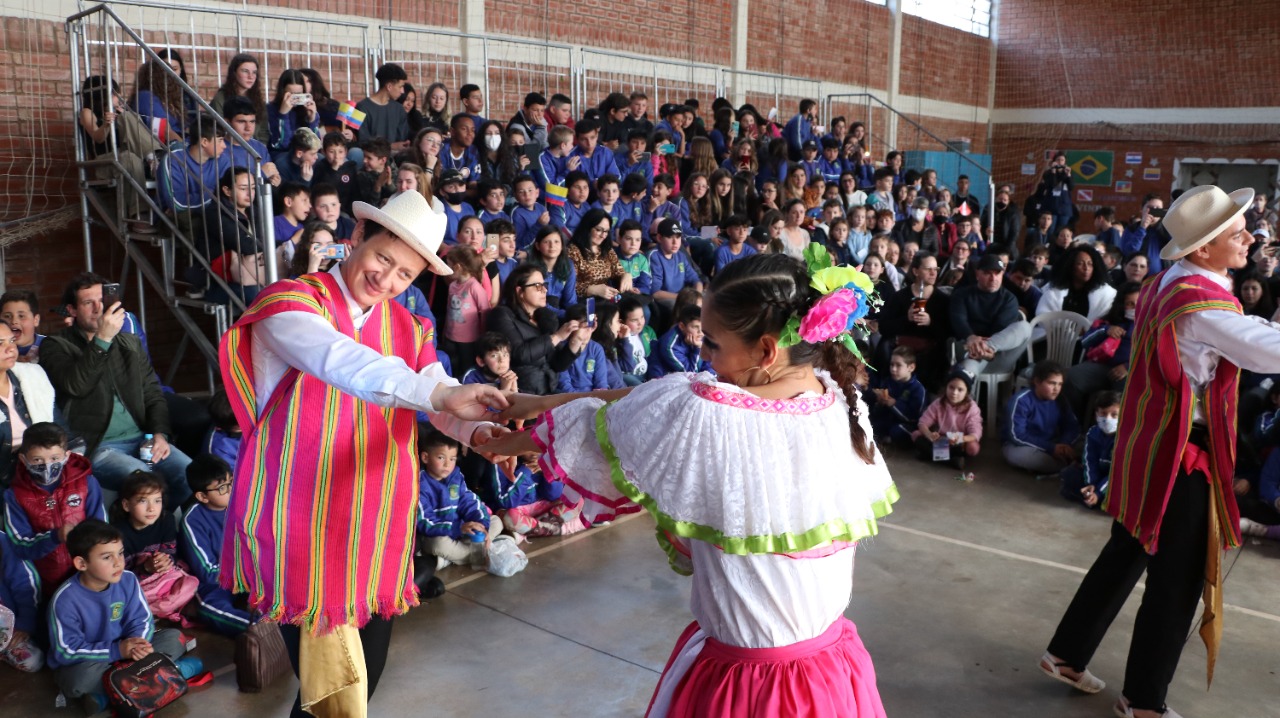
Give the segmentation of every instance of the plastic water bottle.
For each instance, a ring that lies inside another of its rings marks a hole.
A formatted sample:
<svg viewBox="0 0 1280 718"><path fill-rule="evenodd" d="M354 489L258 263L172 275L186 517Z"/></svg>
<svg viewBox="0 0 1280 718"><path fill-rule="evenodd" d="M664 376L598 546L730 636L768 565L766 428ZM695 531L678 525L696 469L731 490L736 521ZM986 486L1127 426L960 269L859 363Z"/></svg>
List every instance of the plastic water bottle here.
<svg viewBox="0 0 1280 718"><path fill-rule="evenodd" d="M470 536L470 563L471 567L484 570L488 568L488 557L485 543L486 539L486 535L480 531L475 531Z"/></svg>
<svg viewBox="0 0 1280 718"><path fill-rule="evenodd" d="M154 458L154 445L155 443L153 434L145 434L143 442L139 445L139 451L138 455L139 459L145 463L149 469L154 467L153 456Z"/></svg>

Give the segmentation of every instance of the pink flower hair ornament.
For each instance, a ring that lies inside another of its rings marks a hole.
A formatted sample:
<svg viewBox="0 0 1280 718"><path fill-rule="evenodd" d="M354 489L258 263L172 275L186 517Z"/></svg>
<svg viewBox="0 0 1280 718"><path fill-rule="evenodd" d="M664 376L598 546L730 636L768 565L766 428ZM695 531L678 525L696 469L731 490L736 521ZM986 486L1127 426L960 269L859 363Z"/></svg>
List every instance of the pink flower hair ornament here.
<svg viewBox="0 0 1280 718"><path fill-rule="evenodd" d="M853 268L832 266L832 260L823 245L814 243L805 249L805 260L811 276L811 286L823 294L803 317L797 315L790 318L780 337L779 347L790 347L802 341L813 344L838 341L861 361L862 357L853 334L864 337L869 334L864 318L873 308L878 309L882 303L869 276Z"/></svg>

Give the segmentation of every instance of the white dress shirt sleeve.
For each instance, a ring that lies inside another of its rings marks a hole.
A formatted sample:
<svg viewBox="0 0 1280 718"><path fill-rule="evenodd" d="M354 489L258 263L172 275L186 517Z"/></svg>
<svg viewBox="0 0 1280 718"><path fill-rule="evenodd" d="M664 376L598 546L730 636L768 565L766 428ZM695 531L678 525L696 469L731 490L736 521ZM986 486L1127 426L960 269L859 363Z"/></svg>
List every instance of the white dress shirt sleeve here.
<svg viewBox="0 0 1280 718"><path fill-rule="evenodd" d="M448 435L469 446L475 429L489 424L485 422L465 421L451 415L436 412L430 401L431 394L438 385L457 386L458 382L446 374L438 361L415 373L400 357L386 356L342 334L320 316L303 312L284 312L258 321L254 328L254 341L275 358L357 398L381 407L411 409L427 412L432 424Z"/></svg>
<svg viewBox="0 0 1280 718"><path fill-rule="evenodd" d="M1280 372L1280 325L1256 316L1239 314L1223 310L1204 310L1186 315L1175 321L1180 338L1199 345L1235 364L1239 368L1257 373L1270 374ZM1180 348L1187 345L1180 340ZM1203 378L1207 382L1212 376Z"/></svg>

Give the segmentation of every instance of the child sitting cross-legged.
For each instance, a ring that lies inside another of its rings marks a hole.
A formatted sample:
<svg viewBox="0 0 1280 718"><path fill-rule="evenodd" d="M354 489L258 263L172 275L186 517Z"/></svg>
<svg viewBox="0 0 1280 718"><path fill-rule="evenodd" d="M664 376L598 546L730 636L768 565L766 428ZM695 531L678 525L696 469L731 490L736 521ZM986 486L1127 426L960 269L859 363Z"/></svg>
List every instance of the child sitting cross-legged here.
<svg viewBox="0 0 1280 718"><path fill-rule="evenodd" d="M225 635L234 636L246 630L252 622L250 615L242 602L238 603L227 589L221 587L218 579L227 507L231 501L232 473L229 464L217 455L203 454L193 459L186 469L186 477L195 502L182 517L179 536L179 549L184 560L199 583L196 598L198 613L213 629Z"/></svg>
<svg viewBox="0 0 1280 718"><path fill-rule="evenodd" d="M0 606L12 614L12 625L6 625L4 616L0 614L0 661L24 672L36 672L44 666L44 653L32 638L40 622L40 582L33 566L28 562L20 559L7 539L0 532ZM9 638L8 645L4 646L4 634L7 630Z"/></svg>
<svg viewBox="0 0 1280 718"><path fill-rule="evenodd" d="M962 479L973 481L973 472L965 471L966 459L978 456L983 430L983 422L980 409L971 394L973 378L965 371L956 368L949 376L942 396L931 403L921 416L914 436L916 444L918 458L924 461L934 460L934 444L945 438L948 442L950 454L949 463L963 472Z"/></svg>
<svg viewBox="0 0 1280 718"><path fill-rule="evenodd" d="M1045 359L1035 365L1032 378L1032 386L1017 393L1010 401L1003 445L1004 458L1011 465L1043 475L1056 474L1076 460L1076 451L1073 445L1079 437L1079 425L1076 417L1060 396L1064 379L1064 371L1060 364Z"/></svg>
<svg viewBox="0 0 1280 718"><path fill-rule="evenodd" d="M486 504L497 511L505 528L520 540L525 536L543 536L568 535L586 529L578 515L578 509L567 506L561 499L563 484L558 481L548 481L537 465L537 454L522 455L516 467L514 481L496 465L486 464L480 485L480 493Z"/></svg>
<svg viewBox="0 0 1280 718"><path fill-rule="evenodd" d="M916 364L914 352L909 347L901 346L894 349L891 356L887 377L880 377L872 391L874 402L870 407L870 418L875 435L879 438L887 438L894 444L903 448L913 446L912 433L916 430L926 403L927 392L915 375Z"/></svg>
<svg viewBox="0 0 1280 718"><path fill-rule="evenodd" d="M157 650L172 659L189 683L206 682L212 677L206 673L197 678L204 668L199 658L182 656L186 651L182 634L176 629L157 630L136 576L125 569L125 547L119 530L98 519L86 519L71 530L66 539L66 546L77 573L62 584L50 601L48 666L54 671L56 683L67 698L81 700L86 713L92 715L107 708L102 679L115 661L139 661Z"/></svg>
<svg viewBox="0 0 1280 718"><path fill-rule="evenodd" d="M1069 500L1078 501L1091 508L1100 509L1105 499L1108 485L1120 409L1120 395L1112 390L1100 393L1096 402L1096 424L1086 432L1084 453L1080 462L1061 471L1061 495Z"/></svg>
<svg viewBox="0 0 1280 718"><path fill-rule="evenodd" d="M173 516L165 510L164 501L165 483L157 474L139 470L126 477L120 490L118 504L112 510L112 524L121 532L125 553L126 567L140 580L142 590L151 612L158 617L185 623L180 611L195 597L199 582L176 563L177 547L177 529Z"/></svg>
<svg viewBox="0 0 1280 718"><path fill-rule="evenodd" d="M681 307L677 315L677 323L658 339L648 362L648 378L653 379L662 377L669 373L710 371L710 364L701 358L702 333L701 308L693 303Z"/></svg>
<svg viewBox="0 0 1280 718"><path fill-rule="evenodd" d="M91 473L90 463L85 457L67 450L68 436L61 427L51 421L31 424L24 432L21 451L12 486L5 491L3 519L5 532L19 558L33 563L39 576L44 599L76 571L66 546L66 537L76 524L88 518L106 519L100 486Z"/></svg>
<svg viewBox="0 0 1280 718"><path fill-rule="evenodd" d="M495 332L486 332L480 338L476 346L475 366L468 369L461 380L461 384L488 384L499 388L505 392L513 392L517 390L518 377L510 367L510 342L505 335Z"/></svg>
<svg viewBox="0 0 1280 718"><path fill-rule="evenodd" d="M467 486L462 473L457 464L460 446L457 441L434 429L421 430L418 447L421 466L417 527L419 551L438 557L443 565L450 563L466 563L472 556L472 535L478 532L485 536L485 551L486 557L494 537L502 532L502 524Z"/></svg>

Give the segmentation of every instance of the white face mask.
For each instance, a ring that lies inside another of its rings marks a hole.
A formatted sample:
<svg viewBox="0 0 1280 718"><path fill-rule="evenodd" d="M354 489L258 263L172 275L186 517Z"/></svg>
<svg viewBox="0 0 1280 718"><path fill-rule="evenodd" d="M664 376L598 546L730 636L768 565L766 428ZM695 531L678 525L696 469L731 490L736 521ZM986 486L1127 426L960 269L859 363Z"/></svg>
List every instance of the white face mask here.
<svg viewBox="0 0 1280 718"><path fill-rule="evenodd" d="M484 139L485 146L490 151L497 151L501 143L501 136L497 135L487 135Z"/></svg>
<svg viewBox="0 0 1280 718"><path fill-rule="evenodd" d="M1126 309L1124 315L1126 320L1132 321L1136 318L1136 309Z"/></svg>
<svg viewBox="0 0 1280 718"><path fill-rule="evenodd" d="M1117 431L1118 425L1118 418L1112 417L1098 418L1098 426L1108 435L1113 434Z"/></svg>
<svg viewBox="0 0 1280 718"><path fill-rule="evenodd" d="M912 218L917 221L924 221L928 212L924 209L912 209L911 214Z"/></svg>

